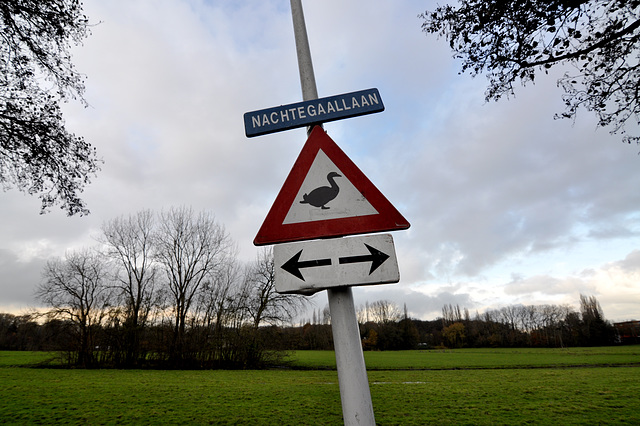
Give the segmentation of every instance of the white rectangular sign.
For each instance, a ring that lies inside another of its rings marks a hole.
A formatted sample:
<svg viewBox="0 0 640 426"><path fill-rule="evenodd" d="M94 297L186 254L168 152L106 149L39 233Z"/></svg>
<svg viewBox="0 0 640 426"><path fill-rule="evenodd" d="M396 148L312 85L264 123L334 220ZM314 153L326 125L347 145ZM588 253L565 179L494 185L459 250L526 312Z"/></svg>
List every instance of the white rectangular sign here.
<svg viewBox="0 0 640 426"><path fill-rule="evenodd" d="M393 239L390 233L355 237L308 241L296 243L274 245L275 277L276 290L280 293L312 294L318 291L333 287L394 283L399 281L399 272Z"/></svg>

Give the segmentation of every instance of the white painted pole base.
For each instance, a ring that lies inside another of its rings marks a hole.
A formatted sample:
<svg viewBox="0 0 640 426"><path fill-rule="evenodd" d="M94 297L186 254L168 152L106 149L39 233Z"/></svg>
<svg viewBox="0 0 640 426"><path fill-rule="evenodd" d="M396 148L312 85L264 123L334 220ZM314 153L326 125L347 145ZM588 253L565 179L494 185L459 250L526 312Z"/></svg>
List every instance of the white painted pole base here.
<svg viewBox="0 0 640 426"><path fill-rule="evenodd" d="M375 425L375 421L368 380L361 343L352 291L352 287L338 287L327 289L328 295L339 382L344 424L349 425Z"/></svg>

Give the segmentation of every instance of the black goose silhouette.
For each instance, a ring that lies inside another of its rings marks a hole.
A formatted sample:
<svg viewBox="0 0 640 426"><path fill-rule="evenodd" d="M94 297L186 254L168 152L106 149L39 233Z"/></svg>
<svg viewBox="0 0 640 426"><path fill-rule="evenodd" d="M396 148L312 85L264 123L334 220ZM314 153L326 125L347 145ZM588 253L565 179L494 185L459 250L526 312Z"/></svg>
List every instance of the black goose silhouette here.
<svg viewBox="0 0 640 426"><path fill-rule="evenodd" d="M315 189L308 193L303 195L303 200L299 203L309 204L315 207L321 207L321 209L330 209L325 205L336 197L339 192L339 188L334 179L336 177L343 177L335 172L331 172L327 175L327 179L331 186L322 186Z"/></svg>

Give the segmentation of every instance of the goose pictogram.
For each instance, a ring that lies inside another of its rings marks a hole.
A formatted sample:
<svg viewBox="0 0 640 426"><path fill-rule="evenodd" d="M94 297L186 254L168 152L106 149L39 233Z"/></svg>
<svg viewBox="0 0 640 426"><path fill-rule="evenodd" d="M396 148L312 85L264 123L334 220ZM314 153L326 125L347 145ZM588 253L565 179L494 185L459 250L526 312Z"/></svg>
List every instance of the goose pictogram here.
<svg viewBox="0 0 640 426"><path fill-rule="evenodd" d="M303 200L299 203L305 204L309 204L315 207L319 207L322 209L330 209L325 205L335 198L339 192L339 188L334 178L343 176L335 172L331 172L326 176L330 186L323 186L316 188L309 193L303 195Z"/></svg>

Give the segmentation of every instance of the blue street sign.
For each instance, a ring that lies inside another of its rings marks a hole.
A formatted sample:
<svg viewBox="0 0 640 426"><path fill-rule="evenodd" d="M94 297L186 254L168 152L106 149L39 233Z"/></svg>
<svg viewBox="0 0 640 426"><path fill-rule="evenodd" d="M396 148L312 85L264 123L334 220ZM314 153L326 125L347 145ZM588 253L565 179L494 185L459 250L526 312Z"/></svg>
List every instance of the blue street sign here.
<svg viewBox="0 0 640 426"><path fill-rule="evenodd" d="M378 89L374 88L365 90L286 105L250 112L244 113L245 133L247 137L251 137L322 123L384 111L384 106Z"/></svg>

